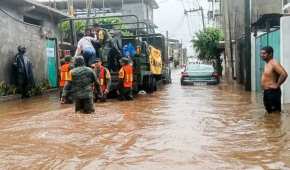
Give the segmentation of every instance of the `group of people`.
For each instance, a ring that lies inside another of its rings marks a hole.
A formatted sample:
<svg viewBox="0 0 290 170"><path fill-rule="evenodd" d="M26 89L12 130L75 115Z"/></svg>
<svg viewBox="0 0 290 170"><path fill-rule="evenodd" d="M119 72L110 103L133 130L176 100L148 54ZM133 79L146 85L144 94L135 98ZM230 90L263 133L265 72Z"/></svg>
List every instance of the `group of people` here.
<svg viewBox="0 0 290 170"><path fill-rule="evenodd" d="M73 60L71 57L65 57L64 61L62 61L60 71L60 83L59 83L61 94L61 101L63 104L67 104L75 102L76 112L90 113L94 112L94 105L93 103L98 101L105 102L110 91L111 83L111 77L110 70L102 64L102 58L98 54L94 45L95 44L100 44L103 40L101 36L100 32L96 32L92 33L91 29L86 29L85 34L79 41L77 47ZM119 81L117 91L116 91L118 95L120 100L133 100L132 89L133 91L133 67L130 58L124 56L120 59L118 61L121 67L119 70ZM97 36L92 36L97 33Z"/></svg>
<svg viewBox="0 0 290 170"><path fill-rule="evenodd" d="M93 66L94 64L96 59L99 58L104 62L105 62L108 67L109 71L116 71L120 67L120 63L118 62L123 56L128 57L122 54L122 44L121 33L115 30L107 31L99 26L98 24L94 24L94 26L90 28L85 29L84 35L82 36L78 42L77 47L75 54L75 57L81 54L83 57L85 61L85 65L94 67Z"/></svg>
<svg viewBox="0 0 290 170"><path fill-rule="evenodd" d="M111 79L110 71L102 65L102 61L98 58L96 59L94 64L92 64L90 68L86 65L84 57L78 56L74 58L73 67L68 57L61 67L61 78L60 82L61 94L61 102L64 104L71 104L74 100L75 104L76 112L89 113L94 112L94 105L93 103L98 101L105 102L110 91ZM119 72L119 82L117 92L120 100L133 100L132 92L133 88L133 68L129 62L129 58L123 58L119 61L122 66Z"/></svg>

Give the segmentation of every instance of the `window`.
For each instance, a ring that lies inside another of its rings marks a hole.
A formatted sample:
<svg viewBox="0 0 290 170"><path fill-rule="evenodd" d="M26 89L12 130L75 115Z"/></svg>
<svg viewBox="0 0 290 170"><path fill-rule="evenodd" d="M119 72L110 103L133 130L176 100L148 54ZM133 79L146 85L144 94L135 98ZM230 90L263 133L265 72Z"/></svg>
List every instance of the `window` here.
<svg viewBox="0 0 290 170"><path fill-rule="evenodd" d="M42 26L42 21L31 17L25 16L24 15L23 20L26 24L27 23L35 25Z"/></svg>

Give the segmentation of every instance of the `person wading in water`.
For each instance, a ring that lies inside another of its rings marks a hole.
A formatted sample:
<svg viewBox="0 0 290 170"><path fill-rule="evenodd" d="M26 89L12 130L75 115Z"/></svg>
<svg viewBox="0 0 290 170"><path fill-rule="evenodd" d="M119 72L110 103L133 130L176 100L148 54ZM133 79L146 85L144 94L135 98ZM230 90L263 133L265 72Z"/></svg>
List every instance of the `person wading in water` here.
<svg viewBox="0 0 290 170"><path fill-rule="evenodd" d="M273 59L273 53L274 51L272 47L268 46L261 49L261 57L266 63L263 74L261 80L262 87L264 91L264 98L263 96L264 105L268 113L280 113L281 111L281 90L280 86L285 82L288 76L288 75L284 68L278 63Z"/></svg>

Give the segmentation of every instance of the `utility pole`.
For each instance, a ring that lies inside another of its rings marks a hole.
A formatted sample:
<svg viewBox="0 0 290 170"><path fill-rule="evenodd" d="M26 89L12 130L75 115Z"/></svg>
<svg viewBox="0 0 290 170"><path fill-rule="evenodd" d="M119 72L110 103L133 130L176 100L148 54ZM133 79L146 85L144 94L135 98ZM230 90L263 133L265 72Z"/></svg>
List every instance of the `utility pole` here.
<svg viewBox="0 0 290 170"><path fill-rule="evenodd" d="M73 43L72 44L72 45L76 45L77 41L74 22L73 20L70 20L69 23L71 31L71 38ZM67 0L68 15L72 17L74 17L74 11L73 0Z"/></svg>
<svg viewBox="0 0 290 170"><path fill-rule="evenodd" d="M86 0L87 15L87 18L89 18L91 13L92 1L93 0ZM88 28L89 23L90 21L91 20L87 19L86 24L86 28Z"/></svg>
<svg viewBox="0 0 290 170"><path fill-rule="evenodd" d="M201 13L203 28L204 31L205 29L205 22L204 11L202 7L197 8L199 9L195 9L185 10L184 13L186 15L189 13L197 12L200 11Z"/></svg>
<svg viewBox="0 0 290 170"><path fill-rule="evenodd" d="M167 57L168 61L167 61L169 65L170 63L170 57L172 56L169 56L170 52L169 51L169 33L170 32L166 31L166 55L168 58Z"/></svg>
<svg viewBox="0 0 290 170"><path fill-rule="evenodd" d="M214 12L215 8L214 0L212 0L212 5L213 15L215 12L215 10Z"/></svg>
<svg viewBox="0 0 290 170"><path fill-rule="evenodd" d="M245 49L244 47L245 61L246 77L246 82L245 87L246 91L251 91L251 49L251 17L250 0L244 0L245 2Z"/></svg>
<svg viewBox="0 0 290 170"><path fill-rule="evenodd" d="M201 6L200 8L202 17L203 28L205 31L205 23L204 10Z"/></svg>
<svg viewBox="0 0 290 170"><path fill-rule="evenodd" d="M232 28L231 15L230 11L230 7L229 2L231 0L225 0L226 4L225 3L226 7L225 5L226 10L225 11L227 12L226 19L228 21L227 24L228 34L229 44L228 42L229 48L228 54L229 58L229 61L228 59L231 69L231 77L234 81L235 77L235 72L234 59L233 48L233 44L232 39L233 41L232 35L233 37L232 32L233 34Z"/></svg>
<svg viewBox="0 0 290 170"><path fill-rule="evenodd" d="M105 16L105 0L103 0L103 16Z"/></svg>
<svg viewBox="0 0 290 170"><path fill-rule="evenodd" d="M73 17L74 15L74 9L73 4L73 0L67 0L68 14L69 16Z"/></svg>

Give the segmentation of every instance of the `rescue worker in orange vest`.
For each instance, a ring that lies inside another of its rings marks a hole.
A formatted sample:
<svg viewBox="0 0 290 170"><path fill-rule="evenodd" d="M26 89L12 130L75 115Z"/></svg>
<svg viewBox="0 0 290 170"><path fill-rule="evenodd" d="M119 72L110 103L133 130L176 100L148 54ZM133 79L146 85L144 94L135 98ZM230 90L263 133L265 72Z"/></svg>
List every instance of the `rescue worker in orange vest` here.
<svg viewBox="0 0 290 170"><path fill-rule="evenodd" d="M64 63L60 63L62 64L60 70L60 79L59 83L60 91L60 98L61 98L63 90L63 89L65 85L68 81L71 81L71 75L70 70L72 69L71 62L71 57L67 56L66 58L65 56ZM70 95L68 95L65 101L67 101L64 103L70 103L74 102L72 100L72 96Z"/></svg>
<svg viewBox="0 0 290 170"><path fill-rule="evenodd" d="M124 57L120 60L120 62L122 67L119 72L119 90L116 92L119 94L120 98L120 100L133 100L133 93L132 95L133 87L133 68L129 63L129 59Z"/></svg>
<svg viewBox="0 0 290 170"><path fill-rule="evenodd" d="M95 99L96 101L99 100L102 102L105 102L107 98L107 96L110 90L111 81L111 77L110 73L108 69L102 65L102 62L100 58L97 58L96 61L95 67L94 69L98 80L100 84L95 87Z"/></svg>

